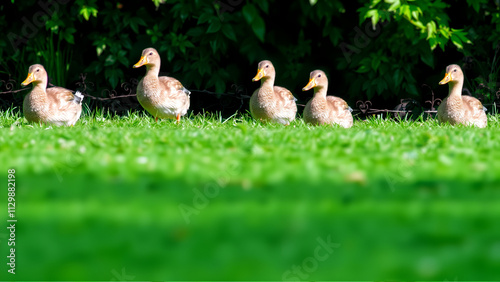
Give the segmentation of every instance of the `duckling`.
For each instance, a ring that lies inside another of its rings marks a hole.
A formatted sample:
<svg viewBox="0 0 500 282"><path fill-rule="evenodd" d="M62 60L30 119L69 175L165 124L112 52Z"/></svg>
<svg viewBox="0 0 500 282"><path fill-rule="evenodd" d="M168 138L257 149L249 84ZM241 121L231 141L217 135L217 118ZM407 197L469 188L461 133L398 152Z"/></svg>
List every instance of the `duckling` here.
<svg viewBox="0 0 500 282"><path fill-rule="evenodd" d="M177 123L180 123L180 118L186 114L190 104L190 91L185 88L177 79L165 76L158 77L161 63L161 59L156 49L152 48L147 48L142 51L141 59L132 67L136 68L146 65L146 75L140 81L137 87L137 97L139 102L150 114L154 116L156 121L160 118L176 119Z"/></svg>
<svg viewBox="0 0 500 282"><path fill-rule="evenodd" d="M307 104L304 110L303 115L305 122L313 125L332 124L337 124L345 128L350 128L353 124L352 110L344 100L338 97L332 96L327 96L328 83L328 79L324 72L320 70L315 70L310 73L310 79L307 85L301 90L306 91L314 87L314 96Z"/></svg>
<svg viewBox="0 0 500 282"><path fill-rule="evenodd" d="M268 60L263 60L258 65L258 72L252 81L257 81L261 80L261 87L255 90L250 100L250 111L253 117L258 120L275 122L287 125L294 120L297 112L296 100L290 91L285 88L277 86L274 86L275 76L275 69L272 63Z"/></svg>
<svg viewBox="0 0 500 282"><path fill-rule="evenodd" d="M469 126L471 125L483 128L487 126L487 122L486 109L479 100L473 97L465 95L462 95L462 91L464 80L464 75L460 67L455 64L447 66L445 77L438 83L441 85L448 83L449 85L449 94L438 107L437 115L440 123L444 123L448 122L452 125L459 124L463 124Z"/></svg>
<svg viewBox="0 0 500 282"><path fill-rule="evenodd" d="M42 123L59 126L73 126L81 116L83 96L78 90L74 95L72 91L61 87L55 87L47 88L48 80L48 76L46 71L42 65L35 64L29 67L28 76L20 85L26 86L32 83L33 87L30 93L24 98L23 107L23 112L26 118L29 122Z"/></svg>

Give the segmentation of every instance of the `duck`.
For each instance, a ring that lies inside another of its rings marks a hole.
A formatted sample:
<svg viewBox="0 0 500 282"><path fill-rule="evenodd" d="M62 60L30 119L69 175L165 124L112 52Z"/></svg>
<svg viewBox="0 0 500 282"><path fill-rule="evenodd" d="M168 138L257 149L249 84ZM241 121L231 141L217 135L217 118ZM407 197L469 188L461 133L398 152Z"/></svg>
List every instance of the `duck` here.
<svg viewBox="0 0 500 282"><path fill-rule="evenodd" d="M445 76L439 83L440 85L449 84L449 91L448 95L441 103L438 108L437 113L439 123L448 123L452 125L461 124L468 126L475 126L481 128L487 127L487 122L486 109L479 100L471 96L466 95L462 95L462 92L464 80L464 75L460 66L453 64L448 66L447 65Z"/></svg>
<svg viewBox="0 0 500 282"><path fill-rule="evenodd" d="M82 109L82 102L84 97L78 90L75 94L72 91L62 87L53 87L47 88L48 82L48 75L42 64L34 64L29 67L27 78L21 84L22 86L33 85L32 90L25 96L23 103L23 113L28 122L37 123L41 123L58 126L73 126L77 122L81 115Z"/></svg>
<svg viewBox="0 0 500 282"><path fill-rule="evenodd" d="M139 82L137 88L137 98L142 107L152 115L158 122L158 118L165 119L175 119L179 124L181 116L186 115L190 105L190 96L191 92L184 87L180 81L172 77L162 76L158 76L160 71L161 59L157 50L153 48L147 48L142 51L140 60L132 68L138 68L142 66L146 66L146 74Z"/></svg>
<svg viewBox="0 0 500 282"><path fill-rule="evenodd" d="M259 62L256 76L251 80L255 82L261 80L261 87L254 91L250 99L250 111L252 116L257 120L265 122L273 122L285 125L289 125L295 118L297 111L296 99L290 91L284 87L274 86L276 73L273 64L268 60L264 60Z"/></svg>
<svg viewBox="0 0 500 282"><path fill-rule="evenodd" d="M303 116L305 122L313 125L336 124L346 128L352 127L353 123L352 108L350 108L346 102L341 98L333 96L327 96L328 84L328 79L325 73L321 70L315 70L310 73L310 78L308 84L301 90L307 91L314 87L314 96L306 105L304 109Z"/></svg>

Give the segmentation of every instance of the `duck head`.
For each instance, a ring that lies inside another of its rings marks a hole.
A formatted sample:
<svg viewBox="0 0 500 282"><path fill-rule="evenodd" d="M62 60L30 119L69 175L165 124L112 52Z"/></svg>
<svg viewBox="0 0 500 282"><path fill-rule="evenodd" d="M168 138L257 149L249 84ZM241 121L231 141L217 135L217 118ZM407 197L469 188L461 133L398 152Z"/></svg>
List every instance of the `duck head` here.
<svg viewBox="0 0 500 282"><path fill-rule="evenodd" d="M26 79L21 83L22 86L26 86L30 84L31 83L36 84L41 83L45 81L47 81L47 75L46 71L42 65L40 64L34 64L29 67L28 75Z"/></svg>
<svg viewBox="0 0 500 282"><path fill-rule="evenodd" d="M161 61L159 54L156 49L152 48L147 48L142 51L142 54L140 60L132 67L134 68L138 68L144 65L148 67L152 67L157 66L158 68Z"/></svg>
<svg viewBox="0 0 500 282"><path fill-rule="evenodd" d="M328 86L328 80L326 74L321 70L315 70L310 73L310 78L308 84L301 90L306 91L312 89L310 88L315 88L318 90L325 88Z"/></svg>
<svg viewBox="0 0 500 282"><path fill-rule="evenodd" d="M275 74L275 70L273 64L268 60L262 60L258 65L258 70L256 75L252 80L253 82L258 81L262 79L262 78L267 79L274 78Z"/></svg>
<svg viewBox="0 0 500 282"><path fill-rule="evenodd" d="M453 65L449 65L446 69L445 77L439 82L440 86L448 83L453 84L463 81L464 77L463 73L460 67L461 66L459 66L455 64L451 64Z"/></svg>

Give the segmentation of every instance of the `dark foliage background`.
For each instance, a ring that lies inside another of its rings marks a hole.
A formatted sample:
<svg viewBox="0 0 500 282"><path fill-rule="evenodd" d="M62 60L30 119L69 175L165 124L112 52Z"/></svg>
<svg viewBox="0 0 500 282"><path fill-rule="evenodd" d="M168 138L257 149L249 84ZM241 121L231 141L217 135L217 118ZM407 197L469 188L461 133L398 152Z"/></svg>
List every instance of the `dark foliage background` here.
<svg viewBox="0 0 500 282"><path fill-rule="evenodd" d="M330 95L343 96L352 106L358 100L372 99L381 107L394 107L403 98L412 98L422 103L431 93L423 84L431 86L439 98L446 95L448 87L438 87L437 83L443 76L446 64L460 63L466 71L468 90L487 104L498 100L498 58L500 22L499 0L432 1L373 0L369 1L309 0L294 1L278 0L265 1L219 0L126 2L86 0L22 1L11 0L0 3L0 26L5 35L0 40L0 91L6 90L9 79L15 81L15 90L26 76L29 65L40 62L46 67L53 84L83 90L93 96L107 97L111 94L117 95L135 93L135 81L144 75L145 69L133 69L132 65L139 59L142 49L151 46L157 48L161 54L163 75L174 76L193 92L193 111L223 111L227 113L247 109L245 96L249 96L259 85L251 82L259 60L271 59L277 70L277 84L290 89L303 104L311 97L311 93L302 93L301 88L307 83L309 71L322 68L330 77ZM118 102L120 110L140 109L134 97L106 103L88 99L86 103L92 107L115 106ZM21 105L23 93L0 96L4 107ZM218 93L226 93L231 95L214 95L196 90ZM87 84L82 84L82 73Z"/></svg>

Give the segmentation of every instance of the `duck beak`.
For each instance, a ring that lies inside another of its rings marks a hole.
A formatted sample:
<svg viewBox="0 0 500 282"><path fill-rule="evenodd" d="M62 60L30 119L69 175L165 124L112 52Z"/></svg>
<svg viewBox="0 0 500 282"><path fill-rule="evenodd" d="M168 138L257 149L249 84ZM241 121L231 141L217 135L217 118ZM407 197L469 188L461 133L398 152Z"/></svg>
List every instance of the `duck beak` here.
<svg viewBox="0 0 500 282"><path fill-rule="evenodd" d="M310 78L309 82L308 83L302 90L302 91L306 91L317 86L316 82L314 78Z"/></svg>
<svg viewBox="0 0 500 282"><path fill-rule="evenodd" d="M22 86L26 86L30 84L30 83L34 81L34 74L32 73L28 73L28 75L26 79L21 83Z"/></svg>
<svg viewBox="0 0 500 282"><path fill-rule="evenodd" d="M252 81L256 82L254 81L259 81L264 75L264 69L258 69L258 71L256 75L252 80Z"/></svg>
<svg viewBox="0 0 500 282"><path fill-rule="evenodd" d="M452 79L451 74L452 73L446 73L444 78L439 82L439 85L442 85L454 80Z"/></svg>
<svg viewBox="0 0 500 282"><path fill-rule="evenodd" d="M141 56L140 60L132 67L134 68L138 68L148 63L147 57L145 56Z"/></svg>

